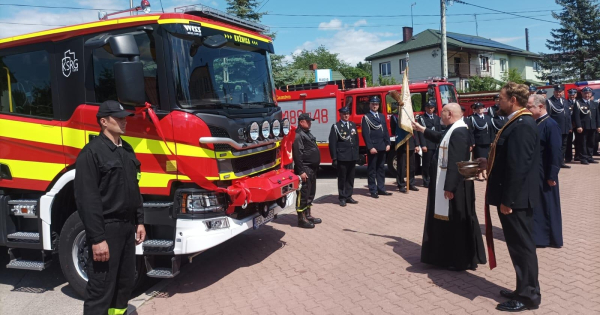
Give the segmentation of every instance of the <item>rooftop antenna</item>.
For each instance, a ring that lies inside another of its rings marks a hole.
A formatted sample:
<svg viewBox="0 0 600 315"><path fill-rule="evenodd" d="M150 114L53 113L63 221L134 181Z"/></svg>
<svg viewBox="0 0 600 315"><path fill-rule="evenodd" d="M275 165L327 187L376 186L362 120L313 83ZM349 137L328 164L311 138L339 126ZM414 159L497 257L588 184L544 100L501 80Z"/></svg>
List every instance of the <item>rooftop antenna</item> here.
<svg viewBox="0 0 600 315"><path fill-rule="evenodd" d="M413 11L413 6L414 6L418 3L414 2L416 3L412 3L411 6L411 29L412 27L414 31Z"/></svg>

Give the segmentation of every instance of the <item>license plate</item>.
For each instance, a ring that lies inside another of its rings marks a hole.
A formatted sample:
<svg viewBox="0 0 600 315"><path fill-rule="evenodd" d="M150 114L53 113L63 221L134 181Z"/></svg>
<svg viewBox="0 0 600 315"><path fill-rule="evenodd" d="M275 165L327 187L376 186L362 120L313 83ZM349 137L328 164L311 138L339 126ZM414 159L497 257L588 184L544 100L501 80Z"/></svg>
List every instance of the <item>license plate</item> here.
<svg viewBox="0 0 600 315"><path fill-rule="evenodd" d="M270 209L268 214L266 218L261 215L258 216L253 219L253 229L257 229L261 226L273 220L274 216L274 209Z"/></svg>

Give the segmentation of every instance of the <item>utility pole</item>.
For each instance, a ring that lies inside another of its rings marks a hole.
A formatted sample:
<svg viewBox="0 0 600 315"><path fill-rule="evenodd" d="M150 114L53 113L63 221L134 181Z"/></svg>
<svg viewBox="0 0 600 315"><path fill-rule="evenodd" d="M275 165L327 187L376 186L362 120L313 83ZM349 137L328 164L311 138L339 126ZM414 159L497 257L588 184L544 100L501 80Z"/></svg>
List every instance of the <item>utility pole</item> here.
<svg viewBox="0 0 600 315"><path fill-rule="evenodd" d="M133 7L133 0L130 0L130 9L134 8ZM134 12L130 11L130 15L133 15L133 13Z"/></svg>
<svg viewBox="0 0 600 315"><path fill-rule="evenodd" d="M478 27L477 14L474 14L475 21L476 27L476 34L478 37Z"/></svg>
<svg viewBox="0 0 600 315"><path fill-rule="evenodd" d="M417 5L416 4L416 3L417 2L411 4L411 28L413 28L413 32L414 32L414 28L413 13L413 6Z"/></svg>
<svg viewBox="0 0 600 315"><path fill-rule="evenodd" d="M448 78L448 70L447 49L446 26L446 0L441 0L441 28L442 36L441 51L442 51L441 55L442 61L442 75L444 78Z"/></svg>

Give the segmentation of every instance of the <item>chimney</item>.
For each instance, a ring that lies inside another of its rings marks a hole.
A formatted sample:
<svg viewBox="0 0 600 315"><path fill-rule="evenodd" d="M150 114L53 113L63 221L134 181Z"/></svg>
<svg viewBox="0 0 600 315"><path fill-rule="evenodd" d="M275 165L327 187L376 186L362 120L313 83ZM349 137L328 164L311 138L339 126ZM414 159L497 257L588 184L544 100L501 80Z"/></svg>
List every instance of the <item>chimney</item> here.
<svg viewBox="0 0 600 315"><path fill-rule="evenodd" d="M310 70L314 71L318 69L317 64L315 63L309 65L309 70Z"/></svg>
<svg viewBox="0 0 600 315"><path fill-rule="evenodd" d="M526 51L529 51L529 35L528 28L525 28L525 33L526 47Z"/></svg>
<svg viewBox="0 0 600 315"><path fill-rule="evenodd" d="M412 38L413 32L413 28L411 27L404 27L402 28L403 32L403 42L407 42Z"/></svg>

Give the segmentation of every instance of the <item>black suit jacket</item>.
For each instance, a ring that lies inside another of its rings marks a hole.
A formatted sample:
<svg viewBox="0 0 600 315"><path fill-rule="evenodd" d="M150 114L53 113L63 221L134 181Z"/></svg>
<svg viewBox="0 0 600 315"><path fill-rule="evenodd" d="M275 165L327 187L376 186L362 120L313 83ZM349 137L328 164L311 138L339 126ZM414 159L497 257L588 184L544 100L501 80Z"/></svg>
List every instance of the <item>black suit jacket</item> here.
<svg viewBox="0 0 600 315"><path fill-rule="evenodd" d="M378 151L385 151L386 146L390 145L390 136L388 130L387 125L384 114L378 113L379 118L375 118L375 116L370 112L369 112L363 116L362 123L362 136L365 143L368 151L374 148ZM367 119L371 121L375 125L381 125L380 129L371 128L367 122Z"/></svg>
<svg viewBox="0 0 600 315"><path fill-rule="evenodd" d="M488 179L487 200L490 205L500 206L502 204L513 209L533 208L539 201L539 185L540 141L536 122L529 114L520 117L505 128L498 140L493 167Z"/></svg>
<svg viewBox="0 0 600 315"><path fill-rule="evenodd" d="M585 130L594 129L598 128L600 121L600 112L598 109L598 103L590 100L587 105L584 100L578 100L574 108L573 117L576 128L582 128Z"/></svg>
<svg viewBox="0 0 600 315"><path fill-rule="evenodd" d="M359 160L359 140L355 122L348 121L348 128L344 127L340 121L339 121L332 125L329 136L329 149L332 160L345 161L355 161Z"/></svg>
<svg viewBox="0 0 600 315"><path fill-rule="evenodd" d="M428 114L425 114L417 116L417 119L420 123L422 125L428 129L434 131L439 131L439 132L443 131L442 125L441 122L441 118L435 114L432 115L433 118L429 118ZM421 146L425 146L429 149L434 149L436 145L436 143L431 141L428 139L424 137L425 141L421 143Z"/></svg>
<svg viewBox="0 0 600 315"><path fill-rule="evenodd" d="M480 118L476 113L468 117L468 121L469 119L468 127L473 136L475 146L476 145L488 145L492 143L494 139L495 130L493 128L492 119L487 115L483 115L483 118ZM481 127L486 127L480 130L477 126Z"/></svg>
<svg viewBox="0 0 600 315"><path fill-rule="evenodd" d="M547 110L551 118L556 121L560 128L562 134L568 134L572 127L571 120L571 113L569 109L569 102L562 98L557 98L553 96L547 100Z"/></svg>

